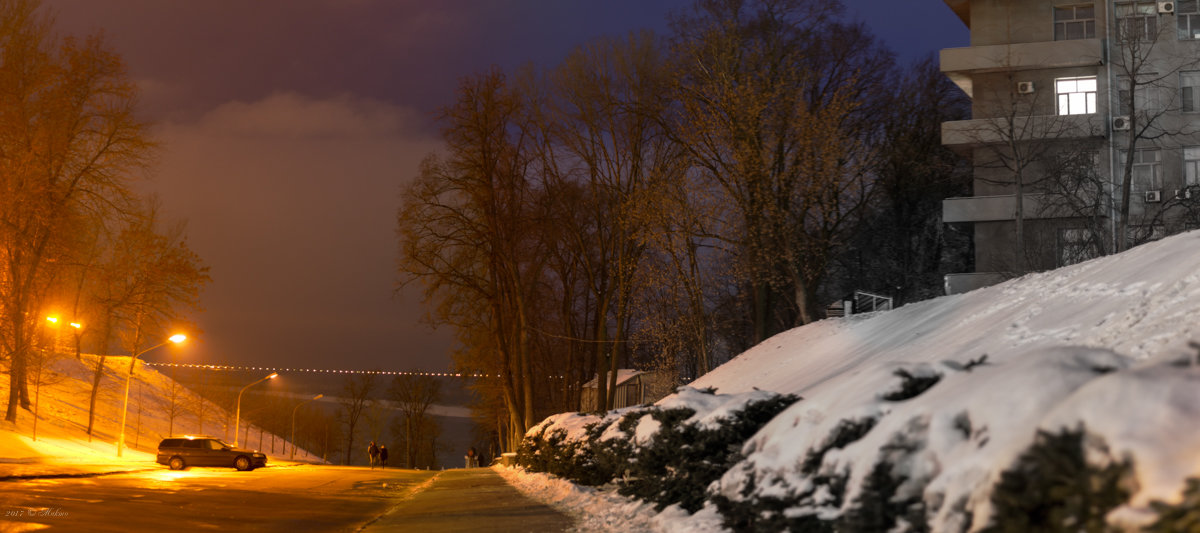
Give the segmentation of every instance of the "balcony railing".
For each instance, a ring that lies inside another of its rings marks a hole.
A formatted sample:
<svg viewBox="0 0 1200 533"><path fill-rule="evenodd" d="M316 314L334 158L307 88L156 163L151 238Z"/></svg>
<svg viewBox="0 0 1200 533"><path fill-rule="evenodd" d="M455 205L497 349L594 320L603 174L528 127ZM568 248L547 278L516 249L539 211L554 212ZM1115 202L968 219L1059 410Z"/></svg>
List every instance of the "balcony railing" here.
<svg viewBox="0 0 1200 533"><path fill-rule="evenodd" d="M942 126L942 142L945 146L968 148L1012 141L1047 141L1077 139L1092 137L1106 137L1107 131L1102 114L1087 114L1085 115L1045 115L1021 116L1013 118L985 118L969 120L944 122Z"/></svg>

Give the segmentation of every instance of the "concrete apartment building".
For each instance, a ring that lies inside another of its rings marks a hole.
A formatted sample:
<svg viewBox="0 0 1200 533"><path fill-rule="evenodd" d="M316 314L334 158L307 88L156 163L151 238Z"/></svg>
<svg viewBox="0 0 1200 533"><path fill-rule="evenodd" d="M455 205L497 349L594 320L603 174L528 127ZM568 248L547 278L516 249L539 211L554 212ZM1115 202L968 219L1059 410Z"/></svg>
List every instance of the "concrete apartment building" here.
<svg viewBox="0 0 1200 533"><path fill-rule="evenodd" d="M944 222L967 226L974 232L976 272L946 276L947 292L960 292L999 281L1017 274L1071 264L1118 249L1125 176L1129 175L1127 247L1196 225L1200 156L1200 0L1153 1L1073 0L944 0L970 30L970 47L941 50L941 70L972 98L972 119L943 123L942 143L973 162L973 197L946 199L943 205Z"/></svg>

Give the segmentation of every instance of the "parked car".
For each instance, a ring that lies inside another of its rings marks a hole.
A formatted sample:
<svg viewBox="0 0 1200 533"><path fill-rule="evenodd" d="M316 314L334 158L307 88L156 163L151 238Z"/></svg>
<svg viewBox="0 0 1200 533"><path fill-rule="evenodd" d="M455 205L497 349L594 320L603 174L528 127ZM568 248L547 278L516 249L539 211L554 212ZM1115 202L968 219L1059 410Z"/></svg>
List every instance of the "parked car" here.
<svg viewBox="0 0 1200 533"><path fill-rule="evenodd" d="M240 471L246 471L266 465L266 455L253 450L235 448L217 438L208 436L186 436L165 438L159 443L156 462L168 466L173 470L181 470L194 466L233 467Z"/></svg>

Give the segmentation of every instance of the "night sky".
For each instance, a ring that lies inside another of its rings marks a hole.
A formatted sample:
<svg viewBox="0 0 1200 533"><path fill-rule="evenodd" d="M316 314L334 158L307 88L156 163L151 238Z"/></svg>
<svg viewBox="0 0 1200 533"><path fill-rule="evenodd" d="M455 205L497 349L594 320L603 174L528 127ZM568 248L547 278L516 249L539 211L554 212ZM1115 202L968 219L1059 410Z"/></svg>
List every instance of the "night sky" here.
<svg viewBox="0 0 1200 533"><path fill-rule="evenodd" d="M320 368L446 371L449 367L450 332L422 325L417 288L395 295L395 218L401 186L416 174L419 160L439 147L435 117L438 108L452 103L459 78L497 65L509 71L527 62L552 67L573 47L596 37L647 28L666 35L668 13L691 2L676 0L44 0L56 14L58 32L75 36L100 31L123 57L142 92L141 111L164 148L143 190L159 196L167 217L187 222L190 247L211 267L212 282L205 291L196 342L184 349L148 355L148 360ZM941 0L845 0L850 13L867 23L907 63L947 47L967 46L968 31Z"/></svg>

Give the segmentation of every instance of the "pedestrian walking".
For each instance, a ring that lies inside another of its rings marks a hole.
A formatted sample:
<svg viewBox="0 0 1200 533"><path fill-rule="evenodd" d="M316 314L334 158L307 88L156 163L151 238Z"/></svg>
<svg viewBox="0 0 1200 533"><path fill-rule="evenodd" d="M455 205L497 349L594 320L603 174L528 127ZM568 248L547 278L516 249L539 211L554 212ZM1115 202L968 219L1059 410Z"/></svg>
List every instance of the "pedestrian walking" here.
<svg viewBox="0 0 1200 533"><path fill-rule="evenodd" d="M379 448L374 441L371 441L368 447L369 463L372 470L378 461L379 457Z"/></svg>
<svg viewBox="0 0 1200 533"><path fill-rule="evenodd" d="M477 468L479 465L478 456L476 451L474 447L470 447L467 452L466 457L465 455L466 468Z"/></svg>
<svg viewBox="0 0 1200 533"><path fill-rule="evenodd" d="M379 457L381 469L385 469L388 457L388 452L385 445L379 445Z"/></svg>

